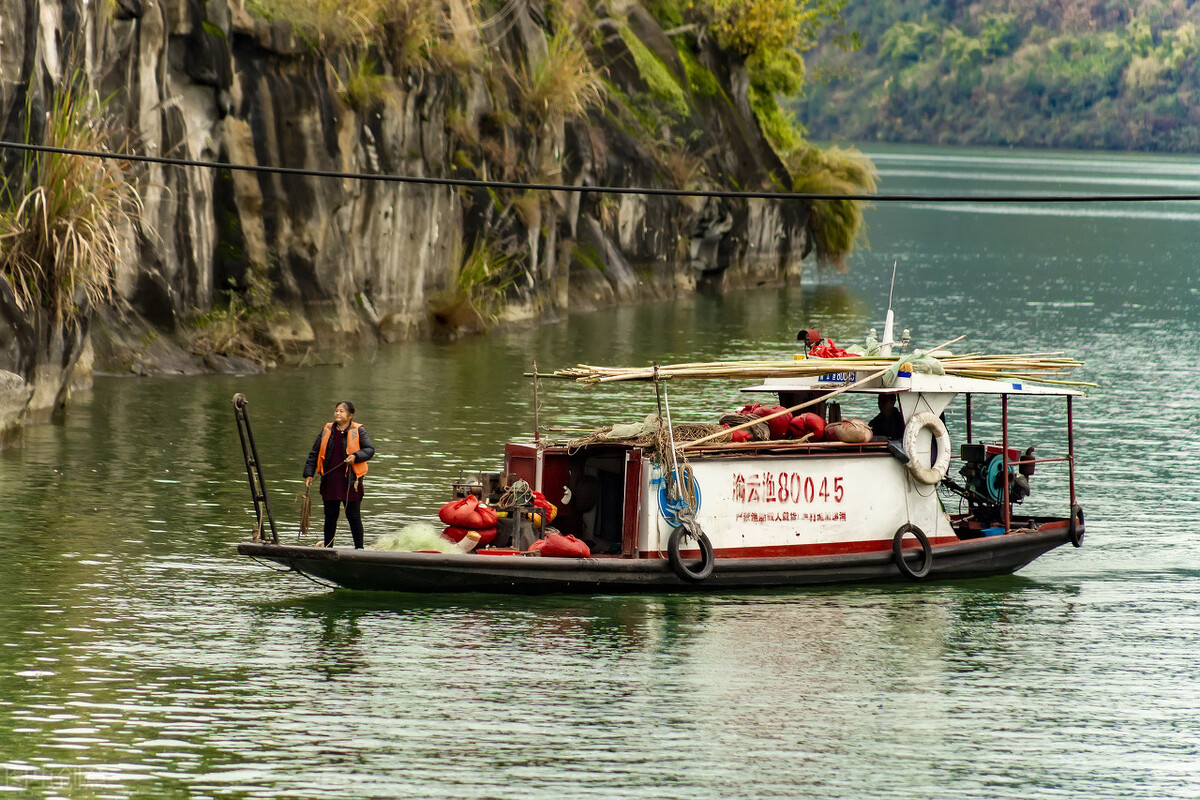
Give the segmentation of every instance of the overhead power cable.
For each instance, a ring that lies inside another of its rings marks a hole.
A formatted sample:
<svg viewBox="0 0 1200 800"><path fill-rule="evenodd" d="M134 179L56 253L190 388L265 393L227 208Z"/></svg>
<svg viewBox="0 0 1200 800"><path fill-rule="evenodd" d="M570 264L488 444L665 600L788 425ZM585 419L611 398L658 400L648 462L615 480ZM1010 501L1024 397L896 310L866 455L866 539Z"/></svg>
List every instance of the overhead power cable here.
<svg viewBox="0 0 1200 800"><path fill-rule="evenodd" d="M524 191L544 191L583 194L615 194L739 199L763 199L788 201L853 200L868 202L972 203L1049 203L1176 202L1200 200L1200 193L1153 194L1042 194L982 195L960 194L851 194L691 189L556 184L336 171L244 164L73 149L0 140L0 149L42 152L181 167L193 167L306 177L371 181L478 189L508 189Z"/></svg>

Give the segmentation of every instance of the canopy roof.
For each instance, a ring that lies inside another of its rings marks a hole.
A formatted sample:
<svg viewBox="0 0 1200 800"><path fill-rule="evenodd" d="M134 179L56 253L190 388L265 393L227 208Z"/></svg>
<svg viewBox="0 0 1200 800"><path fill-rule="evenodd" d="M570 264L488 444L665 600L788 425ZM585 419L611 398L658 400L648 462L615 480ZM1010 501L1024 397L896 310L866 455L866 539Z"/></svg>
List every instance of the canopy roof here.
<svg viewBox="0 0 1200 800"><path fill-rule="evenodd" d="M1023 381L995 380L949 375L935 375L900 371L893 386L885 386L882 377L877 377L846 392L872 394L917 392L926 393L1076 396L1085 394L1081 390L1064 385L1044 385ZM742 392L815 392L826 393L868 378L873 373L856 371L809 376L765 379L761 384L742 388Z"/></svg>

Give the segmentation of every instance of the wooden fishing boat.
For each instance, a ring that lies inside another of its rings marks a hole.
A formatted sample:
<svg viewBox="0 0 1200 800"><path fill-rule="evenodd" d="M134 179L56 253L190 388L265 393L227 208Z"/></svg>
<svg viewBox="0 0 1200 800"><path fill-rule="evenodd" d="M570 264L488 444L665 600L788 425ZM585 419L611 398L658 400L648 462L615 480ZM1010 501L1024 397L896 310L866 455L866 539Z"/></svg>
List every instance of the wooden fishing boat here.
<svg viewBox="0 0 1200 800"><path fill-rule="evenodd" d="M234 397L258 521L253 540L238 547L243 555L276 562L318 580L352 589L418 592L581 593L687 591L966 578L1013 573L1061 544L1082 545L1085 519L1076 496L1072 400L1083 393L1066 382L1032 383L1027 375L1039 368L1026 361L1018 378L977 358L966 368L941 374L920 373L900 357L885 360L808 358L789 369L786 364L722 365L719 370L763 379L742 390L776 395L789 414L827 403L865 397L873 404L882 393L894 397L905 422L901 439L851 442L806 438L731 442L732 430L683 442L670 420L669 400L658 437L622 440L597 435L585 441L507 443L501 469L457 484L459 496L472 491L486 499L523 480L560 509L553 527L592 544L587 558L550 557L524 551L521 508L515 509L507 533L490 546L468 553L393 552L281 545L269 510L242 394ZM1048 457L1010 444L1010 402L1018 397L1023 410L1043 418L1045 402L1066 401L1065 430L1057 440L1062 452ZM1036 466L1044 466L1062 497L1038 502L1046 511L1023 513ZM963 423L966 438L954 453L944 421L947 410ZM671 369L624 374L658 383ZM981 422L978 406L998 407L999 421ZM993 434L990 440L974 436L983 425ZM582 380L605 380L590 372Z"/></svg>

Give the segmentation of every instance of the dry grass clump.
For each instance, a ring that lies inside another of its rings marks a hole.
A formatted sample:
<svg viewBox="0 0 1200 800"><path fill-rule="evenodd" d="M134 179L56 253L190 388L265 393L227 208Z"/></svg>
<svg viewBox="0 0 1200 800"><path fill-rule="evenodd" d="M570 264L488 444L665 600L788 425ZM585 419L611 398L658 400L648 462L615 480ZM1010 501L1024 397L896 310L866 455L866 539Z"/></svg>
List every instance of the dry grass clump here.
<svg viewBox="0 0 1200 800"><path fill-rule="evenodd" d="M705 162L703 157L690 152L679 142L658 148L654 152L656 164L660 172L666 177L669 186L679 189L689 189L701 184L704 173Z"/></svg>
<svg viewBox="0 0 1200 800"><path fill-rule="evenodd" d="M425 64L438 38L438 25L440 6L439 0L247 0L247 10L264 20L283 20L291 23L296 36L317 52L328 55L346 48L362 50L378 42L394 68L404 69Z"/></svg>
<svg viewBox="0 0 1200 800"><path fill-rule="evenodd" d="M541 227L543 213L543 206L546 202L545 194L530 190L518 195L512 199L511 206L518 219L527 230L535 230Z"/></svg>
<svg viewBox="0 0 1200 800"><path fill-rule="evenodd" d="M367 51L360 58L341 87L340 96L349 106L361 112L388 103L396 103L396 83L392 78L381 71L379 62Z"/></svg>
<svg viewBox="0 0 1200 800"><path fill-rule="evenodd" d="M522 104L530 111L558 118L580 116L590 108L600 105L604 97L604 85L599 71L593 67L580 40L569 29L561 29L549 39L547 54L526 66L522 66L515 76Z"/></svg>
<svg viewBox="0 0 1200 800"><path fill-rule="evenodd" d="M57 323L79 319L96 307L111 300L113 269L121 260L121 230L134 225L142 211L141 197L116 160L58 153L27 153L17 175L0 186L0 273L11 288L17 307L31 317L37 307L50 312ZM104 115L104 101L87 88L81 71L56 89L45 117L44 145L87 152L106 150L113 126ZM33 110L31 100L26 107L26 141L32 140L30 123Z"/></svg>
<svg viewBox="0 0 1200 800"><path fill-rule="evenodd" d="M377 26L380 34L380 44L390 63L395 75L400 75L410 70L426 67L439 42L438 20L439 3L435 0L389 0L385 5L385 12L379 17Z"/></svg>

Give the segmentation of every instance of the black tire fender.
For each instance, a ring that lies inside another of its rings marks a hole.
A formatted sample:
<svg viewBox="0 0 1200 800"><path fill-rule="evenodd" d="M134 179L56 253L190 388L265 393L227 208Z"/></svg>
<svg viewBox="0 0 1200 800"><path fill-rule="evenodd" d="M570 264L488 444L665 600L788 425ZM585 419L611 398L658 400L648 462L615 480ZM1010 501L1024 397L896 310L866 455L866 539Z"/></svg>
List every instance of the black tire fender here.
<svg viewBox="0 0 1200 800"><path fill-rule="evenodd" d="M1074 547L1081 548L1085 537L1084 513L1082 507L1078 504L1073 504L1071 508L1071 514L1068 526L1068 533L1069 539Z"/></svg>
<svg viewBox="0 0 1200 800"><path fill-rule="evenodd" d="M910 523L904 523L893 536L892 547L893 559L900 572L912 580L919 580L925 577L931 570L933 559L932 547L926 534L918 527ZM903 549L903 539L908 534L912 534L918 541L921 547L922 556L916 568L905 559Z"/></svg>
<svg viewBox="0 0 1200 800"><path fill-rule="evenodd" d="M668 541L668 558L673 571L682 579L690 583L698 583L708 578L713 572L715 561L714 550L708 538L697 525L694 531L689 529L689 525L681 525L673 530ZM699 563L692 565L685 563L681 555L684 538L692 538L698 543L701 556Z"/></svg>

